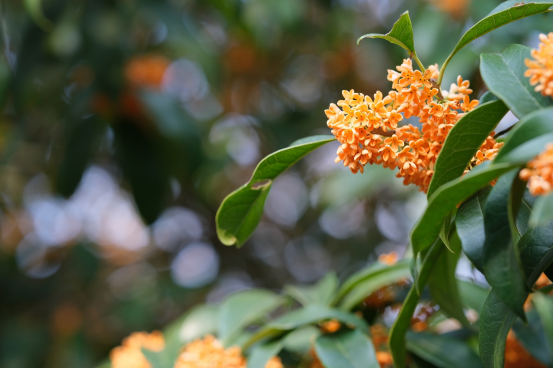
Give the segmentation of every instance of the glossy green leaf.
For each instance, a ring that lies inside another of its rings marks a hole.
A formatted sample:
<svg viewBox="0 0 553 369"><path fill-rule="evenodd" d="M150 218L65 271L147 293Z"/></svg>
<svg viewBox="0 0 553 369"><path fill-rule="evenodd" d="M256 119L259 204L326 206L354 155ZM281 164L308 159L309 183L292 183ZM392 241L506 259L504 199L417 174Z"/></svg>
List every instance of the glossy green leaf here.
<svg viewBox="0 0 553 369"><path fill-rule="evenodd" d="M483 253L483 262L484 273L488 282L492 287L495 293L509 308L523 319L526 318L522 307L527 295L524 275L518 253L513 240L509 219L509 197L514 179L518 174L518 170L514 170L500 177L488 196L485 206L484 215L485 239Z"/></svg>
<svg viewBox="0 0 553 369"><path fill-rule="evenodd" d="M443 74L447 65L454 55L462 48L476 39L502 26L522 18L541 13L547 12L553 4L553 1L534 0L525 4L525 2L507 1L497 6L490 14L473 25L461 38L453 50L444 63L441 68L438 84L440 84L442 79Z"/></svg>
<svg viewBox="0 0 553 369"><path fill-rule="evenodd" d="M486 367L502 367L504 362L505 341L508 333L516 318L516 314L498 297L492 289L482 309L480 317L480 336L479 341L481 358ZM553 259L553 253L551 245L551 233L553 226L548 227L550 228L545 227L529 230L521 239L517 245L520 253L521 264L525 275L527 285L533 286L536 281L544 269L550 264Z"/></svg>
<svg viewBox="0 0 553 369"><path fill-rule="evenodd" d="M528 324L525 324L518 319L514 322L513 329L517 339L528 352L547 367L553 367L553 346L549 348L543 326L538 313L535 308L531 310L527 312Z"/></svg>
<svg viewBox="0 0 553 369"><path fill-rule="evenodd" d="M504 361L505 343L507 335L517 316L512 310L508 308L496 294L492 290L489 295L480 314L480 329L479 340L480 356L485 367L503 367Z"/></svg>
<svg viewBox="0 0 553 369"><path fill-rule="evenodd" d="M421 267L416 282L411 287L403 303L400 311L389 333L388 343L395 367L405 367L405 360L407 351L405 337L410 325L414 313L420 297L419 291L422 291L431 273L442 253L449 252L439 238L430 248L421 253Z"/></svg>
<svg viewBox="0 0 553 369"><path fill-rule="evenodd" d="M173 367L177 357L172 357L168 352L166 348L163 350L158 352L152 351L142 348L141 352L150 363L152 368L169 368Z"/></svg>
<svg viewBox="0 0 553 369"><path fill-rule="evenodd" d="M532 286L542 273L553 261L553 223L549 223L531 229L522 237L517 246L520 254L521 264L529 285Z"/></svg>
<svg viewBox="0 0 553 369"><path fill-rule="evenodd" d="M492 187L488 186L461 204L457 212L455 220L457 232L462 244L463 251L468 258L479 271L483 272L483 255L482 255L485 236L484 223L484 208L487 197Z"/></svg>
<svg viewBox="0 0 553 369"><path fill-rule="evenodd" d="M487 91L478 99L481 105L485 104L485 103L498 100L499 98L489 91Z"/></svg>
<svg viewBox="0 0 553 369"><path fill-rule="evenodd" d="M486 288L471 282L459 280L457 282L462 302L466 306L476 311L476 312L480 312L489 294L490 290L489 288Z"/></svg>
<svg viewBox="0 0 553 369"><path fill-rule="evenodd" d="M292 331L284 337L284 349L295 353L304 354L309 351L312 347L315 340L321 334L321 330L319 328L312 326L304 326L306 327L299 328Z"/></svg>
<svg viewBox="0 0 553 369"><path fill-rule="evenodd" d="M470 347L467 343L460 340L442 335L437 335L425 332L409 332L406 336L408 350L412 352L426 361L440 368L478 368L482 367L482 363L479 357Z"/></svg>
<svg viewBox="0 0 553 369"><path fill-rule="evenodd" d="M222 302L218 310L217 322L218 326L218 337L222 342L224 346L229 345L238 335L247 326L263 317L281 305L285 301L282 297L270 291L257 289L252 289L239 292L231 295Z"/></svg>
<svg viewBox="0 0 553 369"><path fill-rule="evenodd" d="M429 199L426 209L417 222L411 232L411 242L415 255L421 251L432 245L439 234L442 222L447 213L454 209L457 205L496 178L514 167L514 165L507 163L499 165L490 165L489 162L484 162L466 175L442 185Z"/></svg>
<svg viewBox="0 0 553 369"><path fill-rule="evenodd" d="M261 339L280 335L285 332L310 324L315 324L321 321L331 319L335 319L349 326L355 327L364 332L368 332L368 327L365 321L352 314L339 310L319 305L309 305L306 307L295 310L280 317L267 324L253 335L252 337L243 347L247 347Z"/></svg>
<svg viewBox="0 0 553 369"><path fill-rule="evenodd" d="M534 227L549 223L553 221L553 193L543 196L539 196L534 205L532 214L530 218L530 225Z"/></svg>
<svg viewBox="0 0 553 369"><path fill-rule="evenodd" d="M263 343L252 348L247 360L248 368L265 368L266 364L270 359L278 354L282 350L285 338Z"/></svg>
<svg viewBox="0 0 553 369"><path fill-rule="evenodd" d="M289 295L305 306L312 304L317 304L327 306L333 301L338 285L338 279L335 273L328 273L317 283L312 286L292 286L294 285L285 286L284 290Z"/></svg>
<svg viewBox="0 0 553 369"><path fill-rule="evenodd" d="M516 222L516 226L520 236L522 236L526 233L529 228L530 224L530 219L532 214L535 201L535 197L531 196L525 182L524 185L525 188Z"/></svg>
<svg viewBox="0 0 553 369"><path fill-rule="evenodd" d="M446 215L446 216L443 221L442 224L439 234L440 239L444 242L444 245L451 251L449 252L453 252L450 247L449 242L449 237L451 226L451 216L452 212L451 212Z"/></svg>
<svg viewBox="0 0 553 369"><path fill-rule="evenodd" d="M449 133L439 154L435 164L434 173L428 191L428 199L442 185L450 181L462 176L468 165L482 144L509 110L502 101L496 100L479 106L467 114L456 123Z"/></svg>
<svg viewBox="0 0 553 369"><path fill-rule="evenodd" d="M464 314L460 295L455 274L457 263L461 254L461 243L455 231L451 238L450 251L441 253L428 280L428 284L432 299L435 302L440 306L440 311L443 311L445 315L457 319L463 326L471 326Z"/></svg>
<svg viewBox="0 0 553 369"><path fill-rule="evenodd" d="M527 183L523 181L519 178L519 173L516 169L508 199L508 216L512 237L512 241L515 246L520 239L523 234L519 229L521 223L519 217L521 213L521 208L523 208L523 198L524 194L527 189ZM527 224L522 226L527 229ZM527 217L530 214L526 214Z"/></svg>
<svg viewBox="0 0 553 369"><path fill-rule="evenodd" d="M215 334L217 331L217 322L218 308L214 306L203 305L199 305L188 312L182 320L178 320L175 325L170 327L175 331L176 338L180 343L181 345L190 342L207 334ZM168 337L172 337L171 332L164 332L164 335Z"/></svg>
<svg viewBox="0 0 553 369"><path fill-rule="evenodd" d="M404 259L399 261L395 264L391 266L384 264L380 263L376 263L372 264L366 268L359 271L348 278L342 285L338 290L335 302L337 302L350 292L356 287L360 284L368 280L373 278L378 275L384 273L386 273L390 270L403 269L410 266L410 259Z"/></svg>
<svg viewBox="0 0 553 369"><path fill-rule="evenodd" d="M357 42L358 45L363 38L379 38L384 39L394 44L398 45L407 51L411 57L415 58L422 70L424 69L417 57L414 45L414 39L411 20L410 19L408 10L401 15L401 17L394 24L391 31L385 35L372 33L361 36Z"/></svg>
<svg viewBox="0 0 553 369"><path fill-rule="evenodd" d="M313 136L295 142L289 147L275 152L263 159L257 166L250 181L227 196L219 207L216 217L217 229L217 235L222 243L229 246L235 244L239 247L246 241L258 225L262 215L264 203L270 189L273 180L299 160L309 153L325 144L334 140L334 136Z"/></svg>
<svg viewBox="0 0 553 369"><path fill-rule="evenodd" d="M380 272L374 274L358 283L341 301L339 305L342 310L350 310L371 294L379 289L410 277L409 260L403 260L395 264L384 269Z"/></svg>
<svg viewBox="0 0 553 369"><path fill-rule="evenodd" d="M326 368L381 368L376 358L375 351L373 344L367 335L358 330L351 330L349 331L342 331L327 335L322 335L317 338L314 346L318 357Z"/></svg>
<svg viewBox="0 0 553 369"><path fill-rule="evenodd" d="M553 119L553 107L549 107L524 116L509 133L504 142L504 146L501 148L493 162L496 164L511 162L519 164L523 164L543 150L546 142L542 146L532 147L533 143L523 152L516 150L526 143L530 143L531 139L540 139L553 133L553 125L550 124Z"/></svg>
<svg viewBox="0 0 553 369"><path fill-rule="evenodd" d="M541 320L547 341L549 345L550 349L553 349L553 297L547 295L540 292L536 292L533 297L533 302Z"/></svg>
<svg viewBox="0 0 553 369"><path fill-rule="evenodd" d="M538 92L534 91L534 87L530 85L529 78L524 76L524 72L529 68L525 65L524 60L531 57L530 53L531 49L528 47L520 45L510 45L504 49L499 53L481 54L480 72L487 86L493 94L499 97L519 119L528 114L551 105L553 102L549 97L543 96Z"/></svg>

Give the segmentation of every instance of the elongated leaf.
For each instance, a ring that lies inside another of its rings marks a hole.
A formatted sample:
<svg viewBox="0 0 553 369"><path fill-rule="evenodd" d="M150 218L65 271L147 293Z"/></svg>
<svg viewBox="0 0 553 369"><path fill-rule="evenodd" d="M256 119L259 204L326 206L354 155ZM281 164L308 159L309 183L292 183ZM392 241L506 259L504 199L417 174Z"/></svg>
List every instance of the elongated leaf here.
<svg viewBox="0 0 553 369"><path fill-rule="evenodd" d="M445 246L452 252L453 252L450 247L449 242L449 237L451 226L451 216L452 212L449 212L443 220L439 235L440 239L443 241Z"/></svg>
<svg viewBox="0 0 553 369"><path fill-rule="evenodd" d="M507 335L517 316L512 310L510 310L492 290L487 299L481 312L480 319L480 329L479 340L480 356L485 367L503 367L504 362L505 344Z"/></svg>
<svg viewBox="0 0 553 369"><path fill-rule="evenodd" d="M396 267L395 265L385 269L380 273L375 274L369 278L357 284L355 288L348 293L342 300L339 307L344 310L350 310L371 294L379 289L410 277L411 276L409 265L406 260Z"/></svg>
<svg viewBox="0 0 553 369"><path fill-rule="evenodd" d="M533 302L538 313L543 326L544 331L550 348L553 349L553 297L544 294L538 291L533 297Z"/></svg>
<svg viewBox="0 0 553 369"><path fill-rule="evenodd" d="M282 297L270 291L264 290L254 289L239 292L228 297L219 307L217 320L218 324L218 337L225 346L229 345L245 327L261 318L281 305L285 301Z"/></svg>
<svg viewBox="0 0 553 369"><path fill-rule="evenodd" d="M547 367L553 367L553 347L549 348L543 326L538 313L535 309L532 309L527 312L528 324L525 324L521 321L517 319L514 324L513 327L517 339L528 352Z"/></svg>
<svg viewBox="0 0 553 369"><path fill-rule="evenodd" d="M418 333L410 332L406 335L407 341L407 348L421 358L437 367L446 368L478 368L482 367L482 362L476 353L470 348L468 344L460 340L440 335L435 335L431 333L421 332Z"/></svg>
<svg viewBox="0 0 553 369"><path fill-rule="evenodd" d="M499 5L487 16L478 22L467 31L462 37L444 63L441 69L441 76L447 65L452 58L458 51L469 43L482 36L502 26L522 18L541 13L547 12L553 4L552 1L535 0L526 4L523 2L507 1ZM442 83L440 77L439 83Z"/></svg>
<svg viewBox="0 0 553 369"><path fill-rule="evenodd" d="M152 368L168 368L173 367L175 361L178 357L172 357L168 352L166 348L163 350L158 352L152 351L142 348L141 351L144 356L149 362Z"/></svg>
<svg viewBox="0 0 553 369"><path fill-rule="evenodd" d="M457 319L463 326L470 326L470 324L466 317L465 317L455 274L457 263L461 254L461 244L456 232L451 236L450 252L442 252L428 280L428 284L432 298L440 307L441 312L443 309L445 315Z"/></svg>
<svg viewBox="0 0 553 369"><path fill-rule="evenodd" d="M553 223L549 223L529 230L521 239L517 245L519 250L522 268L528 281L528 285L532 286L546 268L550 265L553 260Z"/></svg>
<svg viewBox="0 0 553 369"><path fill-rule="evenodd" d="M491 189L491 185L480 191L469 199L461 204L457 212L455 220L458 235L461 241L463 250L465 254L472 263L479 271L483 272L483 255L482 255L485 237L484 220L484 210L485 202Z"/></svg>
<svg viewBox="0 0 553 369"><path fill-rule="evenodd" d="M489 288L486 288L468 281L458 280L457 282L462 301L464 305L476 311L476 312L480 312L489 294L490 290Z"/></svg>
<svg viewBox="0 0 553 369"><path fill-rule="evenodd" d="M195 339L202 337L207 334L213 334L217 332L217 312L218 308L214 306L199 305L187 313L185 317L181 321L177 321L175 327L177 338L181 345L189 342ZM171 336L170 332L163 332L166 337Z"/></svg>
<svg viewBox="0 0 553 369"><path fill-rule="evenodd" d="M358 330L352 330L350 331L344 331L328 335L323 335L318 337L315 342L315 348L317 355L325 367L330 368L381 368L376 358L375 351L372 341L365 334Z"/></svg>
<svg viewBox="0 0 553 369"><path fill-rule="evenodd" d="M329 273L316 284L312 286L286 286L284 289L289 295L305 306L312 304L317 304L327 306L331 303L335 296L336 290L338 286L338 279L335 273Z"/></svg>
<svg viewBox="0 0 553 369"><path fill-rule="evenodd" d="M427 207L412 230L411 233L411 242L415 255L426 248L433 244L439 233L442 222L447 213L453 209L457 205L496 178L514 167L514 165L507 163L499 165L490 165L489 162L484 162L469 173L461 178L449 182L440 187L431 197L428 202Z"/></svg>
<svg viewBox="0 0 553 369"><path fill-rule="evenodd" d="M516 318L516 314L498 297L492 289L482 309L480 317L480 336L479 340L480 354L483 362L486 367L503 367L505 347L505 341L508 333ZM531 229L523 236L517 245L520 253L520 257L527 284L533 286L541 273L550 263L553 258L553 253L551 245L551 238L553 225L548 228Z"/></svg>
<svg viewBox="0 0 553 369"><path fill-rule="evenodd" d="M512 235L512 242L516 245L520 239L523 233L521 233L517 224L518 223L520 224L519 216L521 212L520 211L523 206L523 198L524 194L527 189L527 184L519 178L519 173L517 169L514 177L508 199L508 215L509 223ZM523 227L527 228L527 225L523 226ZM525 215L528 216L529 214Z"/></svg>
<svg viewBox="0 0 553 369"><path fill-rule="evenodd" d="M295 353L304 354L311 349L316 338L321 335L321 331L319 328L312 326L306 326L301 328L296 329L287 334L284 340L284 349Z"/></svg>
<svg viewBox="0 0 553 369"><path fill-rule="evenodd" d="M502 101L496 100L481 105L467 114L452 128L447 137L436 161L434 172L428 191L428 199L442 185L461 176L469 163L485 140L495 128L508 111L508 109Z"/></svg>
<svg viewBox="0 0 553 369"><path fill-rule="evenodd" d="M551 122L553 119L553 106L527 115L517 123L514 129L510 131L504 142L504 146L500 150L494 160L494 164L510 162L524 163L528 161L528 155L523 155L523 157L518 157L515 155L510 155L513 151L525 143L533 139L540 138L553 132L553 126ZM536 148L537 152L530 154L530 159L542 150L543 146Z"/></svg>
<svg viewBox="0 0 553 369"><path fill-rule="evenodd" d="M384 273L386 273L391 270L402 270L409 267L410 263L410 259L404 259L399 261L395 264L390 266L385 264L379 263L375 263L364 269L363 269L349 277L343 284L338 291L335 301L336 303L360 284L368 280L373 278L377 275Z"/></svg>
<svg viewBox="0 0 553 369"><path fill-rule="evenodd" d="M513 241L509 219L508 199L515 176L518 175L518 170L514 170L498 178L496 185L492 188L486 202L484 213L485 239L483 253L484 273L488 282L492 287L496 295L514 312L525 321L525 315L522 307L527 295L524 275L518 253Z"/></svg>
<svg viewBox="0 0 553 369"><path fill-rule="evenodd" d="M534 227L542 225L553 221L553 193L549 194L550 195L541 196L536 200L530 220L530 225Z"/></svg>
<svg viewBox="0 0 553 369"><path fill-rule="evenodd" d="M499 53L481 54L480 72L487 86L493 94L499 97L519 119L528 114L551 105L553 101L546 96L542 96L539 92L534 91L534 87L529 84L529 78L524 76L524 72L528 69L523 61L527 58L530 58L530 48L522 45L510 45L504 49Z"/></svg>
<svg viewBox="0 0 553 369"><path fill-rule="evenodd" d="M368 327L365 321L352 314L340 310L318 305L310 305L308 306L288 313L270 322L254 334L249 341L244 344L245 348L261 339L280 335L285 332L310 324L314 324L326 319L335 319L350 326L355 327L364 332L368 332Z"/></svg>
<svg viewBox="0 0 553 369"><path fill-rule="evenodd" d="M388 33L384 35L382 34L377 34L373 33L364 35L358 39L357 44L359 44L362 39L367 38L381 38L398 45L406 50L411 54L416 54L414 44L414 40L412 26L408 10L401 15L401 17L394 24L392 30Z"/></svg>
<svg viewBox="0 0 553 369"><path fill-rule="evenodd" d="M388 343L395 367L405 367L406 345L405 336L407 332L418 302L420 297L419 291L422 291L430 275L440 256L444 252L448 252L442 241L438 239L431 248L421 253L422 264L416 282L413 284L404 301L400 311L389 333Z"/></svg>
<svg viewBox="0 0 553 369"><path fill-rule="evenodd" d="M285 338L283 338L261 344L252 348L251 352L248 358L247 363L249 368L264 368L269 360L280 352L283 347L284 342Z"/></svg>
<svg viewBox="0 0 553 369"><path fill-rule="evenodd" d="M499 98L489 91L486 91L481 97L480 95L479 101L481 105L485 104L485 103L498 100Z"/></svg>
<svg viewBox="0 0 553 369"><path fill-rule="evenodd" d="M263 159L256 168L249 182L227 196L220 206L216 216L217 234L222 243L229 246L235 244L239 247L247 240L257 226L261 218L264 204L273 180L307 154L325 144L334 140L334 136L313 136L295 142L290 147L277 151Z"/></svg>

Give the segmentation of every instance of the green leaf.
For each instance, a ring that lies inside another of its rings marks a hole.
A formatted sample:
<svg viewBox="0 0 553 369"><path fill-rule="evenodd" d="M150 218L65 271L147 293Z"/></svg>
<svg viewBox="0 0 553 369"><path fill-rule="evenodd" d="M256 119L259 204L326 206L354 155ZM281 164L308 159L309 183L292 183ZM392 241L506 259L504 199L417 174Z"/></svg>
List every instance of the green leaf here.
<svg viewBox="0 0 553 369"><path fill-rule="evenodd" d="M338 285L338 279L335 273L329 273L316 284L312 286L297 286L289 285L284 288L285 292L299 302L304 306L311 304L317 304L327 306L331 303L335 296Z"/></svg>
<svg viewBox="0 0 553 369"><path fill-rule="evenodd" d="M411 287L404 301L400 311L389 333L388 343L395 367L405 367L406 347L405 336L410 326L411 321L420 297L419 291L422 291L435 265L443 252L448 252L440 238L428 249L421 253L422 262L419 275L416 281Z"/></svg>
<svg viewBox="0 0 553 369"><path fill-rule="evenodd" d="M539 196L535 203L532 214L530 218L529 224L534 227L549 223L553 221L553 193L549 194L550 195Z"/></svg>
<svg viewBox="0 0 553 369"><path fill-rule="evenodd" d="M449 133L439 154L435 164L434 173L428 191L428 199L442 185L452 180L462 176L468 165L482 144L509 110L502 101L496 100L479 106L460 119L453 127Z"/></svg>
<svg viewBox="0 0 553 369"><path fill-rule="evenodd" d="M484 273L488 282L492 287L496 295L513 311L525 321L523 306L527 295L524 275L518 253L513 240L510 225L508 200L514 178L518 175L518 170L513 170L499 178L496 184L490 192L486 201L484 212L485 239L483 253L483 263Z"/></svg>
<svg viewBox="0 0 553 369"><path fill-rule="evenodd" d="M541 320L538 313L535 309L532 309L527 312L528 324L525 324L518 319L514 322L513 329L517 339L528 352L547 367L553 367L553 347L548 347L547 340Z"/></svg>
<svg viewBox="0 0 553 369"><path fill-rule="evenodd" d="M258 164L249 182L227 196L219 207L216 217L217 229L217 235L222 243L229 246L235 244L239 247L246 241L255 229L261 219L264 203L271 186L272 181L304 156L323 145L334 140L334 136L313 136L294 142L290 147L277 151L266 157Z"/></svg>
<svg viewBox="0 0 553 369"><path fill-rule="evenodd" d="M523 198L524 194L527 189L526 182L522 181L519 177L519 172L517 169L514 177L508 199L508 218L512 236L512 242L516 245L524 233L519 230L521 210L523 206ZM527 224L522 226L527 229ZM530 216L527 213L526 216Z"/></svg>
<svg viewBox="0 0 553 369"><path fill-rule="evenodd" d="M325 367L330 368L381 368L376 358L374 346L372 342L367 335L358 330L351 330L349 331L343 331L327 335L322 335L317 338L314 345L317 355Z"/></svg>
<svg viewBox="0 0 553 369"><path fill-rule="evenodd" d="M504 146L501 148L493 162L495 164L511 162L518 164L523 164L542 151L546 143L552 141L547 141L540 146L533 147L536 141L532 144L532 139L540 139L553 133L553 126L551 122L553 119L553 107L549 107L527 115L518 122L513 130L510 131L504 142ZM530 146L525 148L524 151L517 150L526 143L530 143Z"/></svg>
<svg viewBox="0 0 553 369"><path fill-rule="evenodd" d="M522 237L517 246L520 254L521 264L529 286L533 286L544 270L546 270L553 260L553 223L549 223L531 229Z"/></svg>
<svg viewBox="0 0 553 369"><path fill-rule="evenodd" d="M478 368L482 367L482 363L477 354L470 348L468 344L460 340L440 335L436 335L431 333L421 332L419 333L409 332L406 337L408 350L430 363L442 368Z"/></svg>
<svg viewBox="0 0 553 369"><path fill-rule="evenodd" d="M375 273L361 280L344 296L339 305L342 310L350 310L371 294L379 289L410 277L411 274L409 266L410 264L409 260L404 259L391 266L388 266L377 273Z"/></svg>
<svg viewBox="0 0 553 369"><path fill-rule="evenodd" d="M428 281L428 284L432 298L440 307L441 312L443 308L444 315L457 319L463 326L470 326L470 323L465 316L463 309L455 274L457 263L461 254L461 244L459 239L455 232L451 238L451 245L450 252L442 252L436 263Z"/></svg>
<svg viewBox="0 0 553 369"><path fill-rule="evenodd" d="M481 358L486 367L502 367L504 362L505 341L508 333L516 318L516 314L496 295L493 288L482 309L480 317L480 336L479 341ZM517 245L520 253L521 264L525 275L527 284L533 286L544 269L550 264L553 259L553 250L551 240L553 225L548 228L544 227L529 230L521 239Z"/></svg>
<svg viewBox="0 0 553 369"><path fill-rule="evenodd" d="M281 305L285 301L282 297L270 291L257 289L252 289L243 291L233 294L223 301L219 307L217 319L218 327L218 337L226 348L239 334L245 328L249 325L258 320Z"/></svg>
<svg viewBox="0 0 553 369"><path fill-rule="evenodd" d="M177 357L172 357L168 354L167 349L158 352L152 351L142 348L141 351L142 353L150 363L152 368L169 368L173 367Z"/></svg>
<svg viewBox="0 0 553 369"><path fill-rule="evenodd" d="M443 241L445 246L452 252L453 252L450 247L449 242L449 237L451 226L451 216L452 212L449 212L443 220L439 235L440 239Z"/></svg>
<svg viewBox="0 0 553 369"><path fill-rule="evenodd" d="M283 338L260 344L254 347L253 347L247 361L248 368L264 368L269 360L273 357L277 355L282 350L285 338Z"/></svg>
<svg viewBox="0 0 553 369"><path fill-rule="evenodd" d="M408 51L409 55L415 59L423 71L425 70L416 55L414 44L414 39L411 20L410 19L408 10L407 12L406 10L394 24L391 31L385 35L372 33L361 36L357 42L358 46L362 39L369 38L379 38L384 39L394 44L398 45L407 51Z"/></svg>
<svg viewBox="0 0 553 369"><path fill-rule="evenodd" d="M544 331L551 350L553 350L553 298L547 295L540 292L536 292L533 297L533 302L536 309L538 313L543 326Z"/></svg>
<svg viewBox="0 0 553 369"><path fill-rule="evenodd" d="M499 98L489 91L486 91L479 99L480 104L482 105L488 102L490 102L498 100Z"/></svg>
<svg viewBox="0 0 553 369"><path fill-rule="evenodd" d="M507 335L517 316L511 309L504 304L500 298L496 295L492 289L485 303L480 316L480 325L479 342L480 356L485 367L504 367L505 344Z"/></svg>
<svg viewBox="0 0 553 369"><path fill-rule="evenodd" d="M313 326L306 326L301 328L295 329L285 336L284 341L284 349L296 353L303 354L307 352L311 349L316 338L321 334L321 330Z"/></svg>
<svg viewBox="0 0 553 369"><path fill-rule="evenodd" d="M531 48L520 45L510 45L504 49L499 53L481 54L480 72L487 86L493 94L499 97L519 119L528 114L551 105L553 102L549 97L543 96L538 92L534 91L534 87L530 85L529 78L524 76L524 72L528 69L523 61L527 58L531 58Z"/></svg>
<svg viewBox="0 0 553 369"><path fill-rule="evenodd" d="M178 320L169 327L164 333L168 341L174 337L182 345L204 336L207 334L215 334L217 331L217 320L218 308L214 306L204 305L199 305L186 313L183 318Z"/></svg>
<svg viewBox="0 0 553 369"><path fill-rule="evenodd" d="M481 311L487 297L488 297L490 290L489 288L485 288L481 286L468 281L458 280L457 282L459 290L463 304L477 312Z"/></svg>
<svg viewBox="0 0 553 369"><path fill-rule="evenodd" d="M469 43L482 36L502 26L519 19L541 13L547 12L553 4L552 1L535 0L524 5L524 2L506 1L498 6L487 16L478 22L467 31L461 38L442 66L440 72L438 84L441 84L443 74L449 62L458 51Z"/></svg>
<svg viewBox="0 0 553 369"><path fill-rule="evenodd" d="M335 319L347 325L355 327L364 332L368 332L368 327L365 321L352 314L340 310L318 305L309 305L306 307L295 310L280 317L267 324L253 335L252 337L243 347L247 347L261 339L280 335L285 332L310 324L314 324L324 320Z"/></svg>
<svg viewBox="0 0 553 369"><path fill-rule="evenodd" d="M455 208L461 202L502 174L512 169L514 165L507 163L499 165L490 165L489 162L484 162L478 166L466 175L462 177L449 182L443 185L430 197L426 208L411 232L411 242L413 249L415 255L432 245L439 234L442 222L447 213Z"/></svg>
<svg viewBox="0 0 553 369"><path fill-rule="evenodd" d="M484 208L486 200L492 187L488 186L461 204L456 215L455 222L458 235L461 241L463 250L465 254L472 263L479 271L483 272L483 255L482 255L485 236L484 221Z"/></svg>
<svg viewBox="0 0 553 369"><path fill-rule="evenodd" d="M399 261L395 264L391 266L384 264L378 262L371 265L364 269L363 269L349 277L342 285L338 291L335 302L337 302L354 289L358 285L370 279L379 274L384 273L390 269L402 269L410 265L410 259L404 259Z"/></svg>

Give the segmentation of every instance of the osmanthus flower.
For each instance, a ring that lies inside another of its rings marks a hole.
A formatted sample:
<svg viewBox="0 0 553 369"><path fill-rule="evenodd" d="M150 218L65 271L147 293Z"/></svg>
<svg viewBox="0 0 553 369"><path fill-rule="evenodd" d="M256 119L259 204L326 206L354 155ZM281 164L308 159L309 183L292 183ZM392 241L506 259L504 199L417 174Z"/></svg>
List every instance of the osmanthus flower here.
<svg viewBox="0 0 553 369"><path fill-rule="evenodd" d="M165 347L165 343L163 335L160 331L153 331L152 333L142 332L134 332L123 340L121 346L116 347L111 351L109 355L113 368L127 368L131 367L140 368L151 368L151 364L142 353L142 348L156 352L162 351Z"/></svg>
<svg viewBox="0 0 553 369"><path fill-rule="evenodd" d="M528 163L528 167L520 171L520 178L523 180L528 181L529 192L534 196L549 194L553 188L553 144L548 144L545 150L541 153L538 156Z"/></svg>
<svg viewBox="0 0 553 369"><path fill-rule="evenodd" d="M175 363L175 368L247 368L247 363L246 358L242 356L241 349L237 346L226 348L212 335L207 335L202 339L198 339L184 346ZM280 357L275 356L268 361L265 368L283 368Z"/></svg>
<svg viewBox="0 0 553 369"><path fill-rule="evenodd" d="M404 184L416 184L421 191L427 192L434 170L434 165L448 134L459 119L478 105L478 100L471 100L469 96L472 92L469 81L459 76L456 84L452 84L449 90L439 91L433 83L439 74L438 65L432 65L424 71L413 70L411 59L405 59L396 70L388 70L388 78L392 83L393 90L384 96L379 90L374 94L374 98L351 90L342 92L344 99L332 104L325 112L328 119L327 124L336 138L342 145L338 148L336 162L342 161L353 173L363 172L366 164L379 164L391 169L400 168L396 176L404 179ZM494 140L493 136L489 136L471 162L468 169L485 161L493 159L501 145ZM410 125L399 126L402 121L411 117L417 117L422 125L421 129Z"/></svg>
<svg viewBox="0 0 553 369"><path fill-rule="evenodd" d="M535 91L539 92L543 95L547 95L553 97L553 32L550 32L548 35L540 34L539 38L541 42L538 49L530 51L533 59L526 59L525 64L529 69L525 71L525 76L530 78L530 85L535 86Z"/></svg>

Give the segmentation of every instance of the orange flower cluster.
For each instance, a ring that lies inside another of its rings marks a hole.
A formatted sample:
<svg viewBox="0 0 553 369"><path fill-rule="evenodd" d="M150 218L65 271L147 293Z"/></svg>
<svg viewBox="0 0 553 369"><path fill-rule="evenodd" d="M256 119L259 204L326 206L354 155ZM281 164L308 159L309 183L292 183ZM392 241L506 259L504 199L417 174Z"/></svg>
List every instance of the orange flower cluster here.
<svg viewBox="0 0 553 369"><path fill-rule="evenodd" d="M184 346L175 363L174 368L246 368L247 364L245 357L241 353L241 349L237 346L225 349L221 343L212 335L207 335L202 339L198 339ZM160 331L155 331L150 334L143 332L137 332L133 333L122 341L122 345L115 348L110 352L110 358L113 368L127 368L131 367L142 368L151 368L151 364L142 353L142 348L156 352L162 351L165 347L165 343L163 335ZM265 368L283 368L280 357L275 356L268 361Z"/></svg>
<svg viewBox="0 0 553 369"><path fill-rule="evenodd" d="M473 110L478 104L478 100L470 100L469 96L472 92L469 81L465 81L459 76L456 84L452 84L449 91L440 91L433 84L439 73L437 65L431 66L423 72L413 69L411 59L405 59L397 69L388 71L388 80L392 81L394 89L385 96L378 90L373 98L352 91L343 91L344 100L330 106L325 112L328 119L327 124L338 141L342 143L337 152L336 162L342 161L354 173L363 172L365 164L380 164L391 169L400 168L397 177L403 177L405 185L413 183L426 193L433 174L436 159L450 130L466 112ZM489 135L473 160L472 166L493 158L501 146ZM416 116L422 124L421 130L411 124L398 127L401 120Z"/></svg>
<svg viewBox="0 0 553 369"><path fill-rule="evenodd" d="M165 346L165 343L163 335L160 331L154 331L149 334L146 332L135 332L133 333L122 341L122 345L115 348L110 352L110 358L113 368L151 368L151 364L142 353L141 349L144 348L148 350L158 352L163 350Z"/></svg>
<svg viewBox="0 0 553 369"><path fill-rule="evenodd" d="M548 144L545 150L534 159L528 163L528 168L523 169L520 173L520 178L523 180L528 181L529 192L534 196L548 194L553 188L553 144Z"/></svg>
<svg viewBox="0 0 553 369"><path fill-rule="evenodd" d="M531 55L533 59L526 59L525 64L529 69L525 71L525 76L530 78L530 85L535 86L535 91L539 92L543 95L547 95L553 97L553 32L551 32L547 35L541 33L539 37L541 42L538 50L532 50Z"/></svg>
<svg viewBox="0 0 553 369"><path fill-rule="evenodd" d="M236 346L225 349L221 343L216 338L211 335L207 335L202 339L198 339L186 345L180 354L175 364L175 368L246 368L246 359L242 356L240 348ZM283 367L279 357L275 356L268 361L265 368L281 368Z"/></svg>

